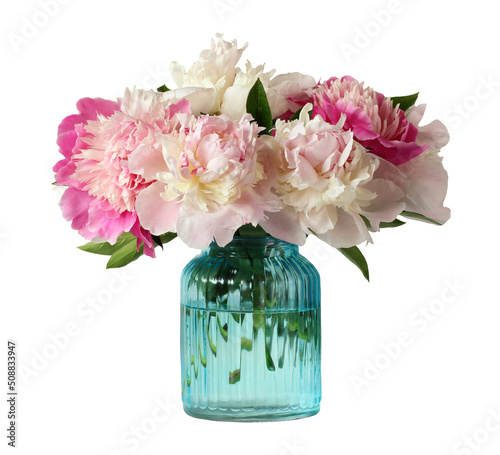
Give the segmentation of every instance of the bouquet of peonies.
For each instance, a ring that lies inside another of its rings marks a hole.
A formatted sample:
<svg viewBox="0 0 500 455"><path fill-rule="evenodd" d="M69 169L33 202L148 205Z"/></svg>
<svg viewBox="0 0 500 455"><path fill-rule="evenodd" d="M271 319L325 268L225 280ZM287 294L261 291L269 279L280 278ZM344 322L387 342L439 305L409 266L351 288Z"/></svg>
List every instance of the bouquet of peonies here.
<svg viewBox="0 0 500 455"><path fill-rule="evenodd" d="M64 216L80 234L91 242L79 248L87 251L111 256L107 267L121 267L145 254L154 258L154 249L178 236L190 247L205 248L213 241L223 247L237 235L269 235L302 246L308 234L315 235L344 254L368 276L366 262L356 244L372 241L371 232L404 224L398 216L442 224L448 220L450 212L443 204L447 189L447 175L438 152L450 140L445 126L437 120L419 127L426 105L414 105L418 94L402 97L387 97L349 76L318 82L310 76L297 73L275 75L247 62L245 70L236 67L246 45L238 49L236 41L227 42L218 34L210 49L201 52L199 60L188 70L176 62L171 64L171 73L179 89L169 90L165 85L156 90L128 89L119 101L85 98L77 103L78 114L66 117L59 126L58 143L63 159L54 166L56 184L65 187L60 204Z"/></svg>

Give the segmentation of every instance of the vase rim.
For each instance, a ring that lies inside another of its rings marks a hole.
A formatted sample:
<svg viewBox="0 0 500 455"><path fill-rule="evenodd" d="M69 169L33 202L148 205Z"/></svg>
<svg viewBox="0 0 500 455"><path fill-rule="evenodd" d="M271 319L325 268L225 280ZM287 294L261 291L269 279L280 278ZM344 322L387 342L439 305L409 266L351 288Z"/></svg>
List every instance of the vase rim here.
<svg viewBox="0 0 500 455"><path fill-rule="evenodd" d="M222 247L220 246L214 241L210 244L208 248L203 251L209 254L238 255L238 253L246 255L248 254L247 249L249 248L253 251L269 252L273 251L273 255L281 253L284 254L289 254L298 251L298 245L293 244L269 235L264 236L236 236L226 245Z"/></svg>

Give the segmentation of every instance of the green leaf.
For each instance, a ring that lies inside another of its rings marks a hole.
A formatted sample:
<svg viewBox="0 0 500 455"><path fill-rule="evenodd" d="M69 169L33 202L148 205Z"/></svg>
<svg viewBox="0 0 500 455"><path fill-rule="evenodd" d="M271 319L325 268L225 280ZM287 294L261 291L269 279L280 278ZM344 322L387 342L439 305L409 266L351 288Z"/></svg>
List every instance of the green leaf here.
<svg viewBox="0 0 500 455"><path fill-rule="evenodd" d="M420 214L413 212L408 211L404 211L400 214L406 217L423 221L433 224L441 226L443 224L439 222Z"/></svg>
<svg viewBox="0 0 500 455"><path fill-rule="evenodd" d="M218 316L217 317L217 324L223 339L227 342L228 338L228 325L227 323L223 325L222 325Z"/></svg>
<svg viewBox="0 0 500 455"><path fill-rule="evenodd" d="M111 255L117 250L116 245L111 245L107 242L99 243L90 242L86 244L78 247L78 249L91 253L103 255Z"/></svg>
<svg viewBox="0 0 500 455"><path fill-rule="evenodd" d="M381 228L392 228L401 226L405 224L407 224L406 223L398 219L396 219L390 222L381 222L379 226ZM372 228L370 221L364 216L360 215L361 217L364 221L367 227L370 229Z"/></svg>
<svg viewBox="0 0 500 455"><path fill-rule="evenodd" d="M90 242L84 245L77 247L83 251L84 251L96 254L105 255L112 255L117 251L122 248L123 245L129 242L134 238L136 241L136 237L129 233L124 233L119 237L114 245L109 244L108 242L98 243Z"/></svg>
<svg viewBox="0 0 500 455"><path fill-rule="evenodd" d="M151 235L152 239L154 244L161 247L162 251L163 249L163 243L160 237L155 235Z"/></svg>
<svg viewBox="0 0 500 455"><path fill-rule="evenodd" d="M405 111L407 110L414 105L418 97L419 93L418 92L416 93L411 95L398 97L391 97L392 103L393 101L393 106L395 107L399 104L401 110Z"/></svg>
<svg viewBox="0 0 500 455"><path fill-rule="evenodd" d="M251 351L253 347L253 340L245 337L241 337L241 348L242 350Z"/></svg>
<svg viewBox="0 0 500 455"><path fill-rule="evenodd" d="M215 316L215 315L216 314L211 312L209 315L206 327L207 334L207 338L209 343L210 348L214 356L217 356L217 348L215 344L213 342L211 338L210 331L210 322L211 318Z"/></svg>
<svg viewBox="0 0 500 455"><path fill-rule="evenodd" d="M202 351L200 344L200 339L198 339L198 350L201 363L203 367L206 367L207 363L207 358L203 356Z"/></svg>
<svg viewBox="0 0 500 455"><path fill-rule="evenodd" d="M90 242L77 248L90 253L111 256L111 257L107 264L106 268L113 268L122 267L127 264L136 260L143 254L144 246L143 244L137 252L137 238L132 234L128 232L122 234L113 246L109 242L98 243ZM177 234L169 232L160 236L152 236L154 243L163 248L163 245L177 237Z"/></svg>
<svg viewBox="0 0 500 455"><path fill-rule="evenodd" d="M177 237L177 234L175 233L169 232L159 236L160 240L164 246L167 242L168 243Z"/></svg>
<svg viewBox="0 0 500 455"><path fill-rule="evenodd" d="M138 259L143 253L144 245L141 246L138 252L137 247L137 240L135 237L132 241L126 244L112 255L108 262L106 266L107 269L113 268L117 268L122 267Z"/></svg>
<svg viewBox="0 0 500 455"><path fill-rule="evenodd" d="M300 114L303 108L301 108L295 112L291 117L289 121L292 122L290 121L298 120L300 116Z"/></svg>
<svg viewBox="0 0 500 455"><path fill-rule="evenodd" d="M155 244L163 249L163 245L169 242L178 236L176 235L178 234L169 232L165 234L163 234L160 236L152 235L152 238Z"/></svg>
<svg viewBox="0 0 500 455"><path fill-rule="evenodd" d="M165 85L161 85L163 86L157 88L157 91L160 92L166 92L171 90L164 84Z"/></svg>
<svg viewBox="0 0 500 455"><path fill-rule="evenodd" d="M304 107L301 108L293 114L289 121L298 120L300 117L301 112ZM309 118L310 120L312 117L313 110L312 109L308 112Z"/></svg>
<svg viewBox="0 0 500 455"><path fill-rule="evenodd" d="M272 116L264 86L258 78L254 85L249 92L246 105L247 112L251 114L259 126L265 127L268 133L272 126Z"/></svg>
<svg viewBox="0 0 500 455"><path fill-rule="evenodd" d="M275 366L270 350L271 352L271 347L269 346L267 342L266 343L265 351L266 359L266 366L269 371L275 371Z"/></svg>
<svg viewBox="0 0 500 455"><path fill-rule="evenodd" d="M132 233L124 233L119 237L114 245L109 244L108 242L100 243L95 243L91 242L79 247L81 250L92 253L111 256L105 268L116 268L124 266L137 259L143 254L143 245L137 251L137 239Z"/></svg>
<svg viewBox="0 0 500 455"><path fill-rule="evenodd" d="M229 384L234 384L240 381L241 373L240 374L240 369L237 369L229 373Z"/></svg>
<svg viewBox="0 0 500 455"><path fill-rule="evenodd" d="M381 222L380 224L380 228L390 228L399 227L406 224L404 221L397 219L396 219L391 222Z"/></svg>
<svg viewBox="0 0 500 455"><path fill-rule="evenodd" d="M194 367L195 377L196 379L198 375L198 370L194 357L194 355L191 355L191 359L190 366L192 366Z"/></svg>
<svg viewBox="0 0 500 455"><path fill-rule="evenodd" d="M259 225L258 224L255 228L252 224L248 224L241 226L237 231L237 235L242 236L264 236L268 235L264 229Z"/></svg>
<svg viewBox="0 0 500 455"><path fill-rule="evenodd" d="M348 259L360 269L364 277L369 281L369 271L367 262L360 250L355 246L348 248L339 248L338 250Z"/></svg>

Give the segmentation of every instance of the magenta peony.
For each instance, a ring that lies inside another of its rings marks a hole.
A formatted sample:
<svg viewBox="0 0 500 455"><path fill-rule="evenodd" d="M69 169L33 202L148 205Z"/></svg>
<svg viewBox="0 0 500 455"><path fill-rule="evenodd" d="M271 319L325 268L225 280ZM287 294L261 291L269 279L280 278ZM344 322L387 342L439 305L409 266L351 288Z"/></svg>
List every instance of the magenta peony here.
<svg viewBox="0 0 500 455"><path fill-rule="evenodd" d="M418 131L417 127L407 119L405 112L398 107L394 107L392 100L370 88L364 88L362 84L348 75L340 79L334 77L319 85L314 95L314 115L320 114L326 122L336 124L340 119L343 113L346 117L343 129L353 131L355 139L372 153L386 160L395 165L403 164L425 151L428 146L417 141Z"/></svg>
<svg viewBox="0 0 500 455"><path fill-rule="evenodd" d="M119 236L125 232L130 232L138 238L138 247L144 242L144 253L154 258L154 246L151 234L140 225L135 209L135 202L138 192L150 185L143 177L131 172L128 167L128 156L138 148L147 149L156 146L156 135L170 131L169 119L178 111L184 109L189 111L189 103L184 100L175 105L169 105L170 101L161 94L139 90L130 91L126 90L124 98L119 103L98 99L83 99L78 102L79 115L68 116L60 125L58 142L64 158L54 168L57 184L68 186L61 200L61 208L64 216L81 235L90 240L105 241L114 244Z"/></svg>

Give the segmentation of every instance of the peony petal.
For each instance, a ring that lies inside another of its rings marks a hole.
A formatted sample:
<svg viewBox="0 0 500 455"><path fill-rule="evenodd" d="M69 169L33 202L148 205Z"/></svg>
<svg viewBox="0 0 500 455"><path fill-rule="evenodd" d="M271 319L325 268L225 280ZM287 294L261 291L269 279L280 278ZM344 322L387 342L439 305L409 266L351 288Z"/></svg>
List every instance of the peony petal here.
<svg viewBox="0 0 500 455"><path fill-rule="evenodd" d="M61 135L75 130L75 125L86 122L86 120L83 116L78 114L73 114L75 115L71 115L64 118L58 128L58 135Z"/></svg>
<svg viewBox="0 0 500 455"><path fill-rule="evenodd" d="M161 196L165 189L165 184L160 182L155 182L147 188L141 191L138 195L136 201L136 211L142 226L154 235L161 235L167 232L177 232L176 228L178 219L179 211L181 207L181 198L171 201L165 201Z"/></svg>
<svg viewBox="0 0 500 455"><path fill-rule="evenodd" d="M424 126L418 126L422 119L425 112L426 107L425 103L417 106L413 106L407 110L406 115L409 122L418 127L418 135L416 139L418 144L427 144L430 149L439 149L447 145L450 138L449 133L445 125L440 120L435 120L429 124Z"/></svg>
<svg viewBox="0 0 500 455"><path fill-rule="evenodd" d="M417 143L422 144L426 144L432 149L439 149L447 145L450 139L449 133L446 127L440 120L435 120L427 125L420 127L417 138Z"/></svg>
<svg viewBox="0 0 500 455"><path fill-rule="evenodd" d="M118 104L112 101L107 100L100 98L82 98L77 103L77 108L81 115L87 120L97 120L98 114L102 115L106 117L110 117L114 112L119 110Z"/></svg>
<svg viewBox="0 0 500 455"><path fill-rule="evenodd" d="M242 220L242 225L250 223L255 226L261 222L265 217L264 212L278 212L282 207L279 198L275 195L271 193L264 195L260 195L252 189L249 189L242 193L241 197L231 204L229 206L231 211L238 214Z"/></svg>
<svg viewBox="0 0 500 455"><path fill-rule="evenodd" d="M323 234L318 234L318 238L319 238L335 248L348 248L359 244L365 241L372 242L371 237L365 223L359 215L352 213L348 213L341 209L337 210L337 222L333 229Z"/></svg>
<svg viewBox="0 0 500 455"><path fill-rule="evenodd" d="M77 131L73 130L59 135L57 139L57 144L60 148L60 152L64 157L69 158L73 155L74 150L73 150L78 137Z"/></svg>
<svg viewBox="0 0 500 455"><path fill-rule="evenodd" d="M273 118L281 117L287 112L294 113L299 109L312 100L313 89L316 85L316 81L313 77L296 72L276 75L269 83L269 90L267 90L268 98Z"/></svg>
<svg viewBox="0 0 500 455"><path fill-rule="evenodd" d="M130 230L130 234L131 232L137 239L137 248L139 251L141 244L144 244L144 251L143 249L145 255L150 257L155 258L155 246L151 236L151 233L141 227L138 218Z"/></svg>
<svg viewBox="0 0 500 455"><path fill-rule="evenodd" d="M68 188L63 195L60 202L60 206L64 217L67 221L71 221L71 227L76 230L81 230L87 225L88 219L88 209L91 202L94 198L87 193L74 188Z"/></svg>
<svg viewBox="0 0 500 455"><path fill-rule="evenodd" d="M407 110L405 114L408 121L416 126L418 126L424 115L426 108L426 104L421 104L419 105L415 105L411 107Z"/></svg>
<svg viewBox="0 0 500 455"><path fill-rule="evenodd" d="M128 166L130 172L140 175L148 181L154 180L159 172L164 172L168 171L168 167L165 162L161 148L141 145L129 155Z"/></svg>
<svg viewBox="0 0 500 455"><path fill-rule="evenodd" d="M99 200L96 197L89 207L89 220L87 224L86 229L94 233L99 237L107 240L110 244L114 244L120 235L130 230L138 217L135 213L127 211L120 213L114 210L105 211L100 208Z"/></svg>
<svg viewBox="0 0 500 455"><path fill-rule="evenodd" d="M171 62L170 65L170 72L173 79L175 83L178 87L183 87L184 75L186 71L185 67L181 65L177 62Z"/></svg>
<svg viewBox="0 0 500 455"><path fill-rule="evenodd" d="M435 220L443 223L449 219L450 210L443 207L445 196L446 198L448 183L448 175L442 164L442 160L437 153L437 151L429 151L400 167L401 171L406 174L408 181L408 188L405 199L407 211L416 212L434 219L433 215L440 218Z"/></svg>
<svg viewBox="0 0 500 455"><path fill-rule="evenodd" d="M162 94L164 99L169 100L173 103L182 99L187 99L190 103L191 112L193 115L212 114L215 112L212 112L216 94L214 88L192 87L187 87L169 91Z"/></svg>
<svg viewBox="0 0 500 455"><path fill-rule="evenodd" d="M391 222L396 219L399 214L405 209L405 204L403 200L405 194L403 190L393 182L383 179L373 179L364 187L378 196L371 201L369 206L362 208L361 214L365 216L369 221L373 230L378 231L381 222Z"/></svg>
<svg viewBox="0 0 500 455"><path fill-rule="evenodd" d="M179 237L189 246L193 248L203 249L208 247L211 242L215 239L218 245L222 247L226 245L232 240L237 229L244 224L242 217L233 211L227 206L222 207L214 213L200 211L185 204L183 204L179 213L179 217L177 225Z"/></svg>
<svg viewBox="0 0 500 455"><path fill-rule="evenodd" d="M276 238L298 245L304 245L306 240L306 233L301 229L299 221L299 214L290 207L287 207L278 212L267 213L267 219L261 221L260 224L265 231Z"/></svg>
<svg viewBox="0 0 500 455"><path fill-rule="evenodd" d="M333 214L327 209L328 208L324 206L319 209L315 210L311 210L310 212L301 215L301 221L302 229L305 233L311 231L317 234L322 234L334 228L337 220L335 211L335 218L331 220L330 216Z"/></svg>
<svg viewBox="0 0 500 455"><path fill-rule="evenodd" d="M377 137L376 139L367 140L359 142L364 146L369 149L371 153L397 166L406 163L421 154L426 150L427 146L420 145L415 142L406 143L401 141L388 141L381 137Z"/></svg>
<svg viewBox="0 0 500 455"><path fill-rule="evenodd" d="M221 113L229 115L234 121L238 122L246 113L246 103L248 96L251 87L243 86L232 86L227 89L224 95L221 107Z"/></svg>
<svg viewBox="0 0 500 455"><path fill-rule="evenodd" d="M445 207L442 207L430 210L417 209L419 214L423 215L434 221L438 222L440 224L445 224L449 220L451 216L451 212L449 208ZM407 206L407 210L411 211L411 206ZM407 217L412 220L414 220L417 218ZM419 221L428 222L424 220L416 219Z"/></svg>

